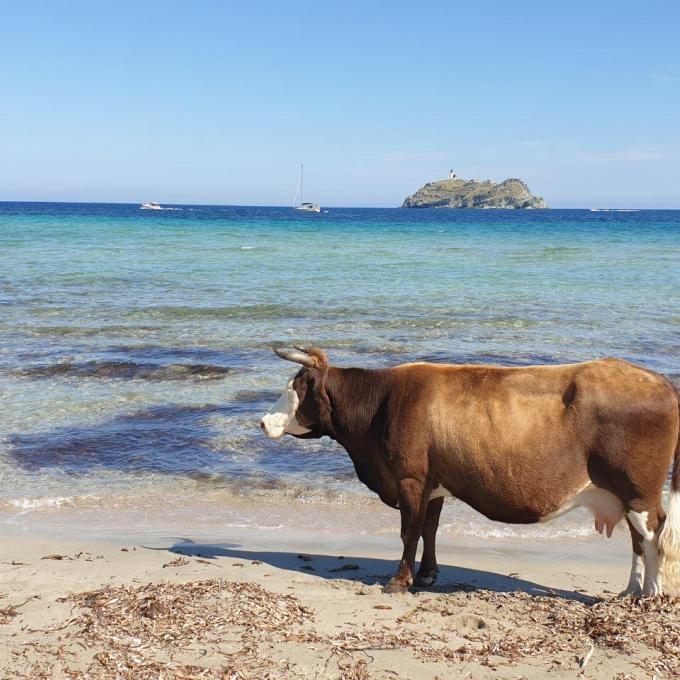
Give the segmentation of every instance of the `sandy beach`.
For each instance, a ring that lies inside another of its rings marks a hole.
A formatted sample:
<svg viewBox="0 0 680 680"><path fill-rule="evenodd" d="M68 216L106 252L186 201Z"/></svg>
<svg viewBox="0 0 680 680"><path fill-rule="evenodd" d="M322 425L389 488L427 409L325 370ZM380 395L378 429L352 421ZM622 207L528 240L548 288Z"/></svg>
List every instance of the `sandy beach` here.
<svg viewBox="0 0 680 680"><path fill-rule="evenodd" d="M79 533L27 531L25 526L6 532L0 558L0 666L3 678L490 678L653 678L675 678L680 672L680 603L666 599L639 601L615 598L627 580L629 556L623 531L609 541L599 538L529 541L444 536L439 546L440 576L435 588L385 596L381 589L395 569L400 547L395 522L394 531L380 536L335 532L229 529L220 535L136 536L129 527L118 534Z"/></svg>

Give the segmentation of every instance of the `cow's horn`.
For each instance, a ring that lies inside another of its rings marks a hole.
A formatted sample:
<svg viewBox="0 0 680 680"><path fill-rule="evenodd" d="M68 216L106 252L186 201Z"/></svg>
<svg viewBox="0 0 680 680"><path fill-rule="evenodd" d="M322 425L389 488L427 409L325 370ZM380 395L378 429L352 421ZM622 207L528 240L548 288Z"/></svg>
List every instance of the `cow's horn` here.
<svg viewBox="0 0 680 680"><path fill-rule="evenodd" d="M287 351L277 347L272 348L278 357L293 362L312 368L316 367L316 363L315 359L299 350L297 351Z"/></svg>

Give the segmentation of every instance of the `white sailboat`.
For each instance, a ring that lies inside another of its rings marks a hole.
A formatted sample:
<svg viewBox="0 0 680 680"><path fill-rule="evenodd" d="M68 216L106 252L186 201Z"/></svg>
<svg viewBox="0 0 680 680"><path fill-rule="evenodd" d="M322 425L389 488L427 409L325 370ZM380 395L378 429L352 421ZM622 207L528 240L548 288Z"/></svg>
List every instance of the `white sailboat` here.
<svg viewBox="0 0 680 680"><path fill-rule="evenodd" d="M309 202L303 202L303 164L301 164L300 178L296 190L293 207L296 210L304 212L320 213L321 210L319 205ZM299 203L298 200L298 194L299 196Z"/></svg>

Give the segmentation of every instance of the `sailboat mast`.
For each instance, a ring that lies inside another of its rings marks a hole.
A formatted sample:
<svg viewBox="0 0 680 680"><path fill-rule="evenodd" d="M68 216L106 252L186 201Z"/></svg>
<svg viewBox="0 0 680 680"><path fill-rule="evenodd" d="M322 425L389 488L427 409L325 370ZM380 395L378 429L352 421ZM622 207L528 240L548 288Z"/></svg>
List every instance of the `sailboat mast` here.
<svg viewBox="0 0 680 680"><path fill-rule="evenodd" d="M303 202L303 163L301 163L300 187L300 204L304 203Z"/></svg>

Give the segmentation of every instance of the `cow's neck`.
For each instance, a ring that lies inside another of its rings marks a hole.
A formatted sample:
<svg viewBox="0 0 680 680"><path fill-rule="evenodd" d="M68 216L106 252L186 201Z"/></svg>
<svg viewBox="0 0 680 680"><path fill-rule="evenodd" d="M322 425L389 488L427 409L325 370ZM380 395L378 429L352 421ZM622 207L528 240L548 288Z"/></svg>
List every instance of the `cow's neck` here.
<svg viewBox="0 0 680 680"><path fill-rule="evenodd" d="M326 377L325 389L331 405L331 414L332 436L348 452L360 480L380 497L386 504L396 507L398 498L393 484L382 460L382 449L387 413L387 405L390 389L389 372L382 370L348 369L330 368Z"/></svg>
<svg viewBox="0 0 680 680"><path fill-rule="evenodd" d="M331 403L331 418L336 437L340 443L346 446L354 441L365 441L380 428L381 412L385 407L389 384L387 371L350 368L346 369L330 368L326 378L326 392Z"/></svg>

